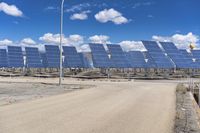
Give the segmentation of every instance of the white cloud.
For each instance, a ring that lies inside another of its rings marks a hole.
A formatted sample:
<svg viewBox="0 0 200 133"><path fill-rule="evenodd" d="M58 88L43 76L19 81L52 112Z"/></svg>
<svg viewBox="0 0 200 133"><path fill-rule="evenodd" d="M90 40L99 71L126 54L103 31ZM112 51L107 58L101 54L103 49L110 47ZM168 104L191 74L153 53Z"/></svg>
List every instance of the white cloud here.
<svg viewBox="0 0 200 133"><path fill-rule="evenodd" d="M76 13L71 16L70 19L73 20L84 20L88 19L88 15L86 14L90 13L89 9L88 11L84 11L80 13Z"/></svg>
<svg viewBox="0 0 200 133"><path fill-rule="evenodd" d="M84 42L84 40L83 36L76 34L74 35L70 35L68 39L69 41L72 45L75 44L79 44Z"/></svg>
<svg viewBox="0 0 200 133"><path fill-rule="evenodd" d="M20 10L14 5L8 5L7 3L3 2L1 2L0 5L0 11L2 11L8 15L9 15L17 17L22 17L23 16L23 12Z"/></svg>
<svg viewBox="0 0 200 133"><path fill-rule="evenodd" d="M91 6L89 3L80 3L82 4L75 5L70 8L65 10L65 12L71 12L82 11L82 10Z"/></svg>
<svg viewBox="0 0 200 133"><path fill-rule="evenodd" d="M25 39L21 40L21 44L29 45L33 45L37 44L35 41L30 38L23 38Z"/></svg>
<svg viewBox="0 0 200 133"><path fill-rule="evenodd" d="M3 39L5 40L0 40L0 45L8 45L13 44L13 41L12 41L8 39Z"/></svg>
<svg viewBox="0 0 200 133"><path fill-rule="evenodd" d="M189 32L189 33L185 35L181 34L174 34L174 35L170 37L162 36L155 36L155 34L152 38L153 40L158 41L165 41L163 42L169 41L175 43L178 48L188 48L189 44L193 43L194 44L197 46L199 45L199 36L195 35L191 32Z"/></svg>
<svg viewBox="0 0 200 133"><path fill-rule="evenodd" d="M125 40L127 41L123 41L119 43L123 50L126 51L144 51L145 49L145 48L142 43L141 41L133 41Z"/></svg>
<svg viewBox="0 0 200 133"><path fill-rule="evenodd" d="M86 20L88 18L87 14L81 13L77 13L73 14L70 18L72 20Z"/></svg>
<svg viewBox="0 0 200 133"><path fill-rule="evenodd" d="M76 45L84 42L82 41L84 40L82 36L80 35L74 34L76 35L70 35L69 37L65 37L64 34L62 38L64 39L62 41L64 45ZM52 44L56 44L56 45L60 43L60 34L56 34L48 33L45 34L41 37L38 39L46 43Z"/></svg>
<svg viewBox="0 0 200 133"><path fill-rule="evenodd" d="M48 33L45 34L41 37L38 39L46 43L52 43L50 44L56 43L54 44L59 44L60 40L60 34L56 34ZM67 43L67 39L63 37L63 42L64 44Z"/></svg>
<svg viewBox="0 0 200 133"><path fill-rule="evenodd" d="M102 23L105 23L110 21L118 25L121 24L123 24L128 23L128 19L123 16L122 15L121 13L112 8L110 9L105 9L102 11L98 12L95 16L96 20Z"/></svg>
<svg viewBox="0 0 200 133"><path fill-rule="evenodd" d="M93 43L98 43L103 44L110 43L109 40L110 37L105 35L96 35L89 37L89 40Z"/></svg>

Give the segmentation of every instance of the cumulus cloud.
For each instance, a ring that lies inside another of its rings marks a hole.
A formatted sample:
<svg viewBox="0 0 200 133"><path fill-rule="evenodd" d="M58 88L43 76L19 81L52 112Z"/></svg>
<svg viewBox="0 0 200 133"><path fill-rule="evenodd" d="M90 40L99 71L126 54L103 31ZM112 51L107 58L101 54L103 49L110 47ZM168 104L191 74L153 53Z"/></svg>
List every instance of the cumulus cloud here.
<svg viewBox="0 0 200 133"><path fill-rule="evenodd" d="M144 51L145 49L145 48L142 43L141 41L133 41L125 40L127 41L123 41L119 43L123 50L126 51Z"/></svg>
<svg viewBox="0 0 200 133"><path fill-rule="evenodd" d="M105 35L96 35L89 37L89 40L93 43L98 43L103 44L110 43L109 40L110 37Z"/></svg>
<svg viewBox="0 0 200 133"><path fill-rule="evenodd" d="M69 42L72 44L74 44L83 43L84 39L83 36L75 34L76 35L70 35L68 38Z"/></svg>
<svg viewBox="0 0 200 133"><path fill-rule="evenodd" d="M189 44L193 43L194 44L197 46L199 45L199 36L195 35L191 32L188 32L190 33L184 35L182 34L175 34L172 36L171 37L167 36L155 36L157 35L152 36L152 39L156 41L160 41L167 42L169 41L175 43L178 48L188 48Z"/></svg>
<svg viewBox="0 0 200 133"><path fill-rule="evenodd" d="M88 11L84 11L80 13L75 13L69 18L72 20L84 20L88 19L88 15L86 14L90 13L89 9Z"/></svg>
<svg viewBox="0 0 200 133"><path fill-rule="evenodd" d="M13 41L12 41L8 39L3 39L5 40L0 40L0 45L8 45L13 44Z"/></svg>
<svg viewBox="0 0 200 133"><path fill-rule="evenodd" d="M21 40L21 44L29 45L33 45L37 44L33 39L29 38L23 38L25 39Z"/></svg>
<svg viewBox="0 0 200 133"><path fill-rule="evenodd" d="M60 34L57 34L47 33L45 34L41 37L38 39L46 43L50 43L53 44L51 43L59 44L60 40ZM63 43L67 43L67 40L64 36L63 39Z"/></svg>
<svg viewBox="0 0 200 133"><path fill-rule="evenodd" d="M17 17L22 17L23 16L23 12L14 5L8 5L7 3L3 2L1 2L0 5L0 11L3 11L5 14Z"/></svg>
<svg viewBox="0 0 200 133"><path fill-rule="evenodd" d="M115 24L120 25L118 24L123 24L128 23L128 19L124 17L121 13L112 8L110 9L105 9L102 11L98 12L95 16L96 20L102 23L105 23L110 21L114 23Z"/></svg>
<svg viewBox="0 0 200 133"><path fill-rule="evenodd" d="M64 34L62 38L64 39L62 41L64 45L73 45L81 43L83 43L84 38L80 35L74 34L76 35L70 35L69 37L65 37ZM60 42L60 34L57 34L47 33L45 34L41 37L38 39L46 43L53 44L59 44Z"/></svg>

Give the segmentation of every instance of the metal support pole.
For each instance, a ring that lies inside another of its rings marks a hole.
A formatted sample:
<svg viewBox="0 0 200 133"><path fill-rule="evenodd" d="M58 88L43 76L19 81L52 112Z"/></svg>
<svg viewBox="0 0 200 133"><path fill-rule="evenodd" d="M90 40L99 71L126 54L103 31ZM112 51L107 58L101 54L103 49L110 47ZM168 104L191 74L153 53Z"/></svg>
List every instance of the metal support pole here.
<svg viewBox="0 0 200 133"><path fill-rule="evenodd" d="M60 67L59 80L59 84L61 87L62 81L62 44L63 30L63 13L64 1L66 0L62 0L61 7L60 22Z"/></svg>

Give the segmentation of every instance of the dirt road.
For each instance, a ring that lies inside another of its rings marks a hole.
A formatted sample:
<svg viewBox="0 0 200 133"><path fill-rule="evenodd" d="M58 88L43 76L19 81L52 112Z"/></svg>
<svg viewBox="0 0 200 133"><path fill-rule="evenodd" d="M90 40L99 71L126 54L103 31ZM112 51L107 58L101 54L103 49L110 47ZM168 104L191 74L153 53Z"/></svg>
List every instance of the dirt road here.
<svg viewBox="0 0 200 133"><path fill-rule="evenodd" d="M60 95L14 104L0 107L0 133L172 133L173 129L175 113L175 83L162 83L128 82L119 82L121 83L113 82L90 82L88 81L83 83L96 85L96 87L91 88Z"/></svg>

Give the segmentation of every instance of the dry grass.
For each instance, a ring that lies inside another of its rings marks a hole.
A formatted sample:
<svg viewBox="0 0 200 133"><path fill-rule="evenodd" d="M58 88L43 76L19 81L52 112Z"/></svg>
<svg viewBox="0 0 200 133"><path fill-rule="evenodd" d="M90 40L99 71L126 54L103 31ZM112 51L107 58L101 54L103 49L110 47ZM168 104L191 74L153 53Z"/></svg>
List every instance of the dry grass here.
<svg viewBox="0 0 200 133"><path fill-rule="evenodd" d="M180 92L184 94L188 91L187 90L186 86L184 86L184 85L180 83L180 84L177 85L176 92Z"/></svg>

